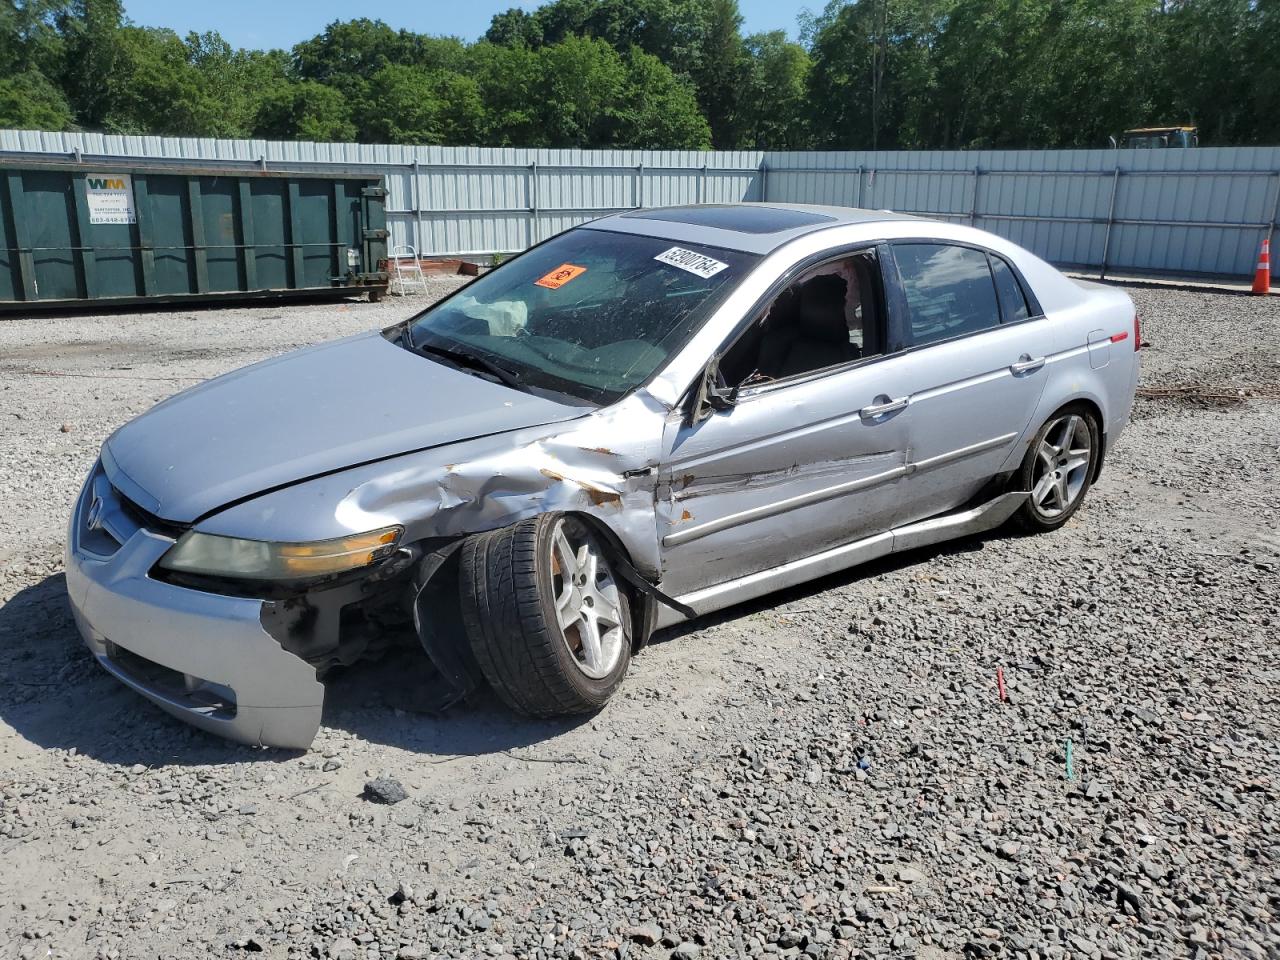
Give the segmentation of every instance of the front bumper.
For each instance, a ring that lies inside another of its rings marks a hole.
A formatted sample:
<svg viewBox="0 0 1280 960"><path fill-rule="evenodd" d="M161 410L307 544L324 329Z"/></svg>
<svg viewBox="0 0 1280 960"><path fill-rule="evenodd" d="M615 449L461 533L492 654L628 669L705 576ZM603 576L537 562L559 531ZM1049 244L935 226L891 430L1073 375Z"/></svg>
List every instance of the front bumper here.
<svg viewBox="0 0 1280 960"><path fill-rule="evenodd" d="M92 654L109 673L174 716L210 732L244 743L299 749L308 748L320 724L324 690L312 665L283 649L261 624L262 601L220 595L176 586L149 577L149 570L176 541L137 522L97 466L77 501L68 532L66 556L67 587L76 623ZM95 500L93 526L86 521Z"/></svg>

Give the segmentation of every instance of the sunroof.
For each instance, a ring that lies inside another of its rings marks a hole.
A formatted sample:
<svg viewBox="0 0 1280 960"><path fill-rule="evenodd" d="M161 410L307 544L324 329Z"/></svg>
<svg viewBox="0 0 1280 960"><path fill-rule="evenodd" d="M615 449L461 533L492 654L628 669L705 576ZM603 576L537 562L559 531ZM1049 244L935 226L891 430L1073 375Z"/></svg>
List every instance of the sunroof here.
<svg viewBox="0 0 1280 960"><path fill-rule="evenodd" d="M703 205L631 212L623 215L624 217L681 223L753 234L767 234L834 221L834 216L767 206Z"/></svg>

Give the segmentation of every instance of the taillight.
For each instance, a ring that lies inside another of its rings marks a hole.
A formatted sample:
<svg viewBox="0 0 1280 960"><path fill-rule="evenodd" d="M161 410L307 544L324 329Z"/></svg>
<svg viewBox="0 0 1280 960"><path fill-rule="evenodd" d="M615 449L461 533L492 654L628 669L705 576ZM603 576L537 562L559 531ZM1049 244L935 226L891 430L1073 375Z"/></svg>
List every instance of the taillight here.
<svg viewBox="0 0 1280 960"><path fill-rule="evenodd" d="M1134 318L1134 329L1133 331L1135 352L1141 349L1142 343L1140 316L1135 311Z"/></svg>

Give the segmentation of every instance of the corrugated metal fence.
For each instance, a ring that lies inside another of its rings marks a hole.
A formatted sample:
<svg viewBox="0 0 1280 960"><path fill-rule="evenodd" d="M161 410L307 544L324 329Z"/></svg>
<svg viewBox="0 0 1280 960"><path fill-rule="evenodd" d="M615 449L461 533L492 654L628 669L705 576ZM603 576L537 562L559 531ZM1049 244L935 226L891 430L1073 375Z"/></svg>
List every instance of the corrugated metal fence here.
<svg viewBox="0 0 1280 960"><path fill-rule="evenodd" d="M1250 277L1261 239L1274 234L1280 214L1280 147L1138 150L867 152L655 151L424 147L117 136L0 130L0 154L80 160L88 167L109 167L112 160L216 161L274 170L323 170L334 173L382 173L389 187L388 216L395 244L412 244L424 255L477 255L514 252L584 220L639 206L757 200L835 204L890 209L965 222L1001 234L1060 265L1103 271Z"/></svg>

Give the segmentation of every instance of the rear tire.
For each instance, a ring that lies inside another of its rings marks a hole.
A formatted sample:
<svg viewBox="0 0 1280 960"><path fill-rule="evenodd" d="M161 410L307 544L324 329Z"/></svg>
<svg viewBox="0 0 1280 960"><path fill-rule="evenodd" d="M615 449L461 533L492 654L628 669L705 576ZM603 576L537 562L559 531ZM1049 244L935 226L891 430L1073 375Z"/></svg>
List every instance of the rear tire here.
<svg viewBox="0 0 1280 960"><path fill-rule="evenodd" d="M619 687L629 664L632 641L631 618L626 590L612 571L605 542L581 519L553 512L470 538L461 549L461 604L465 628L480 668L499 697L516 711L539 718L587 713L600 709Z"/></svg>
<svg viewBox="0 0 1280 960"><path fill-rule="evenodd" d="M1062 527L1079 508L1092 483L1101 449L1101 431L1093 413L1085 406L1073 405L1058 410L1039 430L1029 447L1021 467L1013 479L1013 489L1031 492L1028 500L1012 518L1016 525L1029 532L1048 532Z"/></svg>

